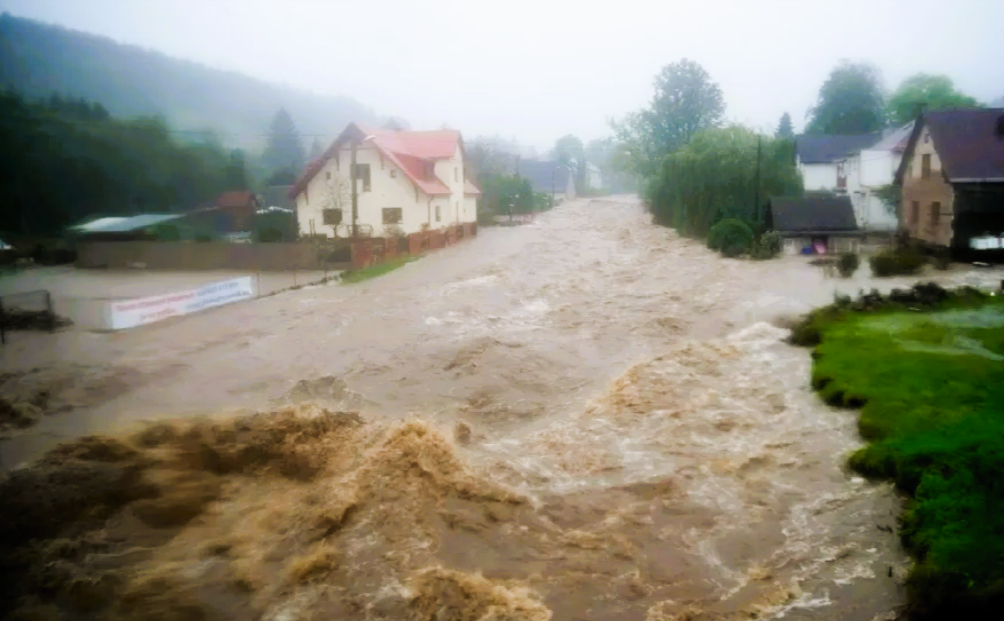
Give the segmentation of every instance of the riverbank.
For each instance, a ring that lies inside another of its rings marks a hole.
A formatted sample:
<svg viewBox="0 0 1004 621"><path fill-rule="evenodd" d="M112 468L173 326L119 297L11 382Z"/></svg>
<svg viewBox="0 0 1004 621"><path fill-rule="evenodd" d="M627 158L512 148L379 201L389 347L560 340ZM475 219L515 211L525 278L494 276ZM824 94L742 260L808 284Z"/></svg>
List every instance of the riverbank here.
<svg viewBox="0 0 1004 621"><path fill-rule="evenodd" d="M1004 602L1004 348L1004 299L966 288L947 291L929 283L885 296L870 293L853 301L847 298L811 313L793 332L793 340L803 345L815 345L812 384L824 400L834 405L860 408L859 431L869 444L850 455L849 466L870 478L890 479L912 498L900 518L899 533L904 546L917 559L907 581L911 609L920 617L942 618L946 614L978 619Z"/></svg>

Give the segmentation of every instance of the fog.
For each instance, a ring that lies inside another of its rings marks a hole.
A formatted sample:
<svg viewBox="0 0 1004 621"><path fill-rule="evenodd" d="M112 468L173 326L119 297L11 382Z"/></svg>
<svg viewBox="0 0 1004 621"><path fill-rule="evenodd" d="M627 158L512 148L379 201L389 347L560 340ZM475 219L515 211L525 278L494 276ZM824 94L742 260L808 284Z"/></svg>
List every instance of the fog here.
<svg viewBox="0 0 1004 621"><path fill-rule="evenodd" d="M789 111L799 131L827 73L842 58L871 61L879 68L889 91L907 75L919 72L948 74L959 89L986 103L1004 95L1004 49L998 25L1004 21L1004 3L994 0L908 1L858 1L686 2L521 0L444 2L439 0L348 2L238 0L3 0L0 7L11 13L102 35L184 58L323 94L352 96L382 115L402 116L416 128L452 126L468 135L499 134L545 150L560 136L572 133L586 141L608 134L608 120L643 106L651 96L652 78L663 65L686 57L701 63L724 90L728 119L761 128L774 127L783 112Z"/></svg>

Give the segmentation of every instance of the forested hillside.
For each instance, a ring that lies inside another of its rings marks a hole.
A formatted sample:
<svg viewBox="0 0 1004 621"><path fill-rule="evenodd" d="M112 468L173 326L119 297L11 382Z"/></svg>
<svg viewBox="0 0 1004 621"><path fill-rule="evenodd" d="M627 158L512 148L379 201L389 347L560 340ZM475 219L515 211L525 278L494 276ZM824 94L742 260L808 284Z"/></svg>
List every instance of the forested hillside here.
<svg viewBox="0 0 1004 621"><path fill-rule="evenodd" d="M173 130L214 129L229 147L241 147L253 153L261 152L270 121L278 109L285 108L302 134L337 134L351 120L377 121L375 113L349 97L324 97L270 84L242 74L218 70L137 47L119 44L110 39L12 16L6 13L0 16L0 87L12 88L30 100L47 98L53 93L101 102L114 117L162 116ZM249 42L272 45L276 42Z"/></svg>
<svg viewBox="0 0 1004 621"><path fill-rule="evenodd" d="M87 216L187 210L214 199L223 190L246 189L249 181L241 150L228 152L210 137L203 141L178 141L161 121L154 119L116 120L100 104L54 96L44 103L30 103L11 93L0 93L0 206L0 231L29 235L51 235Z"/></svg>

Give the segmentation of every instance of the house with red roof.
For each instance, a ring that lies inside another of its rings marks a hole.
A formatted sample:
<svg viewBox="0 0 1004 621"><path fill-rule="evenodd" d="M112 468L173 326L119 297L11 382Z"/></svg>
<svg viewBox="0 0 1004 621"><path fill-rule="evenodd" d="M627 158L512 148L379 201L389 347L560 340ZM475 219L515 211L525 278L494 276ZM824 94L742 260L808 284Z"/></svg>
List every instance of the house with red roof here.
<svg viewBox="0 0 1004 621"><path fill-rule="evenodd" d="M352 152L355 148L358 231L361 236L390 237L412 234L424 230L437 230L476 222L479 190L471 180L465 166L464 144L460 132L453 130L419 131L398 131L366 127L353 123L348 126L322 155L307 166L290 190L290 196L295 202L300 234L333 237L350 237L352 230Z"/></svg>

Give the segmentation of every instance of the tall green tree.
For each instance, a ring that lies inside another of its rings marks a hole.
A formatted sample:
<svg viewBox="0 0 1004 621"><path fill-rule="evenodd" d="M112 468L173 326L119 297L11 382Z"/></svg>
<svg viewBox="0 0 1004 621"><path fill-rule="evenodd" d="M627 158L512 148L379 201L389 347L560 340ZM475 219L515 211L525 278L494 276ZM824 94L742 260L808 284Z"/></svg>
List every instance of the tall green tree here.
<svg viewBox="0 0 1004 621"><path fill-rule="evenodd" d="M784 112L781 117L775 135L778 138L790 138L794 137L793 127L791 117L788 112Z"/></svg>
<svg viewBox="0 0 1004 621"><path fill-rule="evenodd" d="M897 126L903 125L915 119L919 108L922 104L927 111L953 107L974 107L979 105L977 100L956 90L953 81L948 76L919 73L904 79L890 97L887 107L888 117L891 123Z"/></svg>
<svg viewBox="0 0 1004 621"><path fill-rule="evenodd" d="M813 134L844 135L862 134L876 131L885 127L885 105L879 73L873 65L842 60L831 72L820 90L816 104L810 112L810 120L806 127L806 133Z"/></svg>
<svg viewBox="0 0 1004 621"><path fill-rule="evenodd" d="M299 172L305 166L305 154L303 145L296 127L291 117L285 109L281 108L272 119L269 129L266 146L262 158L264 166L271 171L285 170Z"/></svg>
<svg viewBox="0 0 1004 621"><path fill-rule="evenodd" d="M695 135L689 143L666 157L658 174L650 180L645 193L657 222L676 228L684 233L705 236L713 225L723 218L737 218L747 223L755 230L763 221L763 207L769 195L798 195L802 193L802 180L795 167L791 140L766 138L741 125L707 130Z"/></svg>
<svg viewBox="0 0 1004 621"><path fill-rule="evenodd" d="M654 80L655 93L649 107L626 117L623 122L613 125L619 140L624 143L638 172L647 175L656 172L663 157L685 145L696 133L720 125L724 116L725 106L722 91L718 84L712 81L705 69L694 61L685 58L663 68Z"/></svg>

